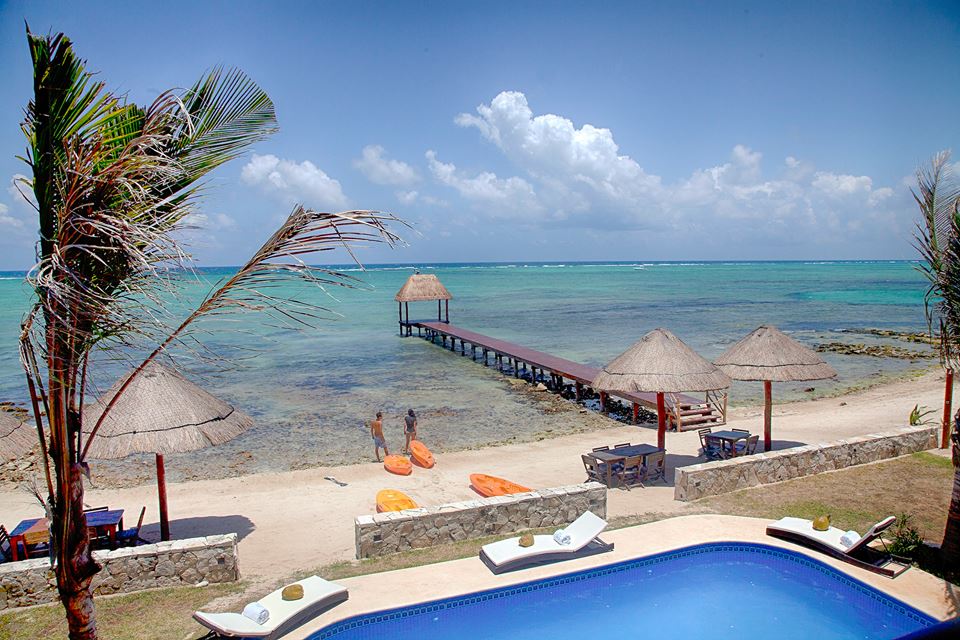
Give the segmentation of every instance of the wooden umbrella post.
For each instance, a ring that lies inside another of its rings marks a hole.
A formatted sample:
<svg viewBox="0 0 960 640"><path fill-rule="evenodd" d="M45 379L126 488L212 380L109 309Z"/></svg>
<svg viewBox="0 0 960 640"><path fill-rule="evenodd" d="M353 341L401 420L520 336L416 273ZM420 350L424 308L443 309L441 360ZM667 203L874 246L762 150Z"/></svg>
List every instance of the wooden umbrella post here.
<svg viewBox="0 0 960 640"><path fill-rule="evenodd" d="M632 406L633 411L632 416L632 424L636 425L638 423L639 411L639 404L635 401Z"/></svg>
<svg viewBox="0 0 960 640"><path fill-rule="evenodd" d="M169 523L168 519L166 490L165 477L164 458L162 454L156 452L156 463L158 487L161 540L166 541L170 539Z"/></svg>
<svg viewBox="0 0 960 640"><path fill-rule="evenodd" d="M445 312L445 321L448 325L449 323L449 300L447 299L448 300L444 300Z"/></svg>
<svg viewBox="0 0 960 640"><path fill-rule="evenodd" d="M770 451L771 447L771 434L772 412L772 382L766 379L764 382L764 451Z"/></svg>
<svg viewBox="0 0 960 640"><path fill-rule="evenodd" d="M952 368L948 367L946 370L942 424L941 443L941 448L945 449L949 446L950 440L952 413L953 377L954 373Z"/></svg>
<svg viewBox="0 0 960 640"><path fill-rule="evenodd" d="M663 392L657 392L657 405L658 423L657 444L660 449L665 449L666 417L665 397Z"/></svg>
<svg viewBox="0 0 960 640"><path fill-rule="evenodd" d="M441 300L439 299L437 300L438 306L438 322L442 322L441 304Z"/></svg>

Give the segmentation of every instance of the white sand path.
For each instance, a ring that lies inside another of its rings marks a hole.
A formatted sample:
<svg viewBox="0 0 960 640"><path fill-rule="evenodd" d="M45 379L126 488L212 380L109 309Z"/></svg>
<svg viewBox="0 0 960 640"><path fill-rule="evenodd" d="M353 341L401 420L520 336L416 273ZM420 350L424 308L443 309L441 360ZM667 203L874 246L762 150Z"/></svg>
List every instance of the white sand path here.
<svg viewBox="0 0 960 640"><path fill-rule="evenodd" d="M372 463L169 484L168 495L172 534L178 538L236 531L240 536L240 568L245 577L268 581L354 556L354 516L374 512L374 496L379 489L396 487L424 506L477 497L468 485L469 473L483 472L501 476L535 488L578 483L585 480L580 455L596 446L621 442L656 443L656 429L621 426L606 430L525 443L438 455L435 469L417 469L407 478L388 474L379 464ZM893 383L847 396L774 406L773 436L776 449L906 426L909 412L916 403L941 411L943 374L929 374L914 380ZM667 433L668 482L630 491L617 490L609 492L609 516L650 513L681 514L690 507L673 500L673 467L704 461L696 457L699 444L697 432ZM156 485L146 485L132 488L87 490L87 504L125 508L129 527L144 503L148 508L144 530L147 538L157 539ZM41 515L35 499L22 489L6 485L0 489L0 522L13 527L21 519ZM728 425L762 433L762 408L752 407L732 410ZM343 488L323 478L330 475L349 485ZM429 432L423 436L429 445Z"/></svg>

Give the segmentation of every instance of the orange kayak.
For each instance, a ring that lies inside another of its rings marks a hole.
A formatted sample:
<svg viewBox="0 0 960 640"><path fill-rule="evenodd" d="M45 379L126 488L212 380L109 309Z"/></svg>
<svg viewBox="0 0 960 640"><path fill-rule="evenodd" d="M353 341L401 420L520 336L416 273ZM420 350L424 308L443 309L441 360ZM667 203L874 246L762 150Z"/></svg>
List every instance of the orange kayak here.
<svg viewBox="0 0 960 640"><path fill-rule="evenodd" d="M471 485L477 492L486 497L520 493L532 491L532 489L523 486L498 477L482 474L471 474L470 479Z"/></svg>
<svg viewBox="0 0 960 640"><path fill-rule="evenodd" d="M415 462L420 466L426 468L430 468L434 466L435 462L432 452L420 441L415 440L410 442L410 449L413 460Z"/></svg>
<svg viewBox="0 0 960 640"><path fill-rule="evenodd" d="M417 508L417 504L408 496L399 490L391 489L385 489L378 492L376 496L376 500L377 512L394 511L398 511Z"/></svg>
<svg viewBox="0 0 960 640"><path fill-rule="evenodd" d="M412 465L409 459L400 455L389 455L384 457L384 468L388 471L400 475L410 475L412 472Z"/></svg>

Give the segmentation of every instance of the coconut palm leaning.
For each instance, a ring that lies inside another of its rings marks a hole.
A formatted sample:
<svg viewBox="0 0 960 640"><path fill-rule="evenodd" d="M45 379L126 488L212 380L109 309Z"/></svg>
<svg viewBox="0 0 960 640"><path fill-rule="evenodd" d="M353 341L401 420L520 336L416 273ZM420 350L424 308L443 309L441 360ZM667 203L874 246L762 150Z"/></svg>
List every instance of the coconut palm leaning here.
<svg viewBox="0 0 960 640"><path fill-rule="evenodd" d="M93 639L97 634L90 580L100 568L91 555L83 507L85 461L93 438L118 399L149 363L189 336L197 320L238 310L258 310L292 326L309 326L323 315L320 307L269 295L285 279L299 277L319 285L351 286L359 281L337 272L306 266L303 255L359 243L397 240L387 226L392 217L369 211L322 213L296 206L288 218L243 267L212 291L184 321L166 326L159 307L164 295L172 292L187 258L175 239L196 202L201 178L277 129L274 108L268 96L240 71L214 70L186 91L164 93L146 108L124 102L92 79L65 36L36 36L26 31L34 69L34 95L27 107L22 128L28 142L25 160L33 174L22 186L33 193L39 219L38 261L27 278L37 297L24 319L20 345L44 466L53 563L60 597L65 610L71 639ZM150 352L112 397L94 425L81 424L91 354L113 347L121 354Z"/></svg>
<svg viewBox="0 0 960 640"><path fill-rule="evenodd" d="M941 152L932 159L930 168L917 171L917 190L912 193L920 208L922 221L918 225L916 244L924 259L921 269L930 282L925 298L925 309L931 333L937 336L941 362L948 372L947 379L950 385L952 372L960 361L960 187L951 171L949 152ZM960 571L960 410L953 418L951 433L954 480L946 527L941 545L941 561L945 569L952 572ZM949 397L949 388L945 397Z"/></svg>

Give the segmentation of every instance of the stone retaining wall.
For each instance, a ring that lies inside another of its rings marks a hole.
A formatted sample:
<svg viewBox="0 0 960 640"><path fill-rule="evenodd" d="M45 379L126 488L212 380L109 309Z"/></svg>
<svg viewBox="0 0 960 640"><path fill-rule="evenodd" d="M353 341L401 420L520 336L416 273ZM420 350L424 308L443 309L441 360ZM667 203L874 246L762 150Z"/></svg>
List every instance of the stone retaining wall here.
<svg viewBox="0 0 960 640"><path fill-rule="evenodd" d="M510 534L523 529L560 526L571 522L588 509L600 517L606 517L606 487L601 484L590 482L582 484L540 490L527 493L493 497L430 507L358 516L355 522L356 557L360 559L379 556L484 536Z"/></svg>
<svg viewBox="0 0 960 640"><path fill-rule="evenodd" d="M900 456L938 447L939 427L918 426L902 428L892 431L775 451L721 461L705 463L677 468L675 472L675 499L683 502L755 486L772 483Z"/></svg>
<svg viewBox="0 0 960 640"><path fill-rule="evenodd" d="M107 551L96 551L93 555L104 567L92 580L95 595L128 592L151 588L198 584L202 581L213 583L236 581L239 577L236 533L171 541ZM0 610L57 601L55 578L48 559L34 559L0 564Z"/></svg>

